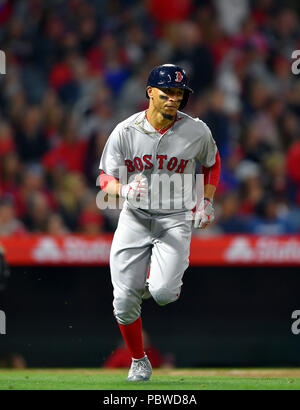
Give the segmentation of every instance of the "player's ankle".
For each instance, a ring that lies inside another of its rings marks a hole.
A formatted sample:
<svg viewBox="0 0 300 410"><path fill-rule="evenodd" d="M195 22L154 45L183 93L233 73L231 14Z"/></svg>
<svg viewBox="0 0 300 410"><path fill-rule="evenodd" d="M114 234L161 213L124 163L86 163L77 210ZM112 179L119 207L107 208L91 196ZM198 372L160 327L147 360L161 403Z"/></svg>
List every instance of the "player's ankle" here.
<svg viewBox="0 0 300 410"><path fill-rule="evenodd" d="M132 358L133 361L139 361L145 358L146 356L146 355L145 353L142 357L138 358Z"/></svg>

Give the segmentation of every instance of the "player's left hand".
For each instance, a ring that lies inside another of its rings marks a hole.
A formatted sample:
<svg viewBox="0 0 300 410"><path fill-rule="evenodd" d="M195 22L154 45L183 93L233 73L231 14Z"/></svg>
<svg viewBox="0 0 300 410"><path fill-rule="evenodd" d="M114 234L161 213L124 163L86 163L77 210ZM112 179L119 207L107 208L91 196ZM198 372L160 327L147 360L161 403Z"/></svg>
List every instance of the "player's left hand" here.
<svg viewBox="0 0 300 410"><path fill-rule="evenodd" d="M202 229L213 222L215 218L214 214L214 210L212 201L206 198L204 198L201 202L197 210L195 215L194 226L196 228Z"/></svg>

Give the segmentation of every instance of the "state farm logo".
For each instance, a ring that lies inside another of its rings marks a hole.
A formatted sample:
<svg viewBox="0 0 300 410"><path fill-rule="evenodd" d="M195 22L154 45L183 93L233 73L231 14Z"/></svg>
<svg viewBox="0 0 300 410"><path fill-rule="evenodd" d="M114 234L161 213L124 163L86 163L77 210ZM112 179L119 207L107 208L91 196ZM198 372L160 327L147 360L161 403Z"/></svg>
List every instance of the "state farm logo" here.
<svg viewBox="0 0 300 410"><path fill-rule="evenodd" d="M40 262L47 260L47 261L56 262L60 261L62 258L62 254L55 240L50 238L44 238L39 241L37 246L33 251L33 255L34 259Z"/></svg>
<svg viewBox="0 0 300 410"><path fill-rule="evenodd" d="M32 252L32 256L35 261L41 263L87 263L108 263L111 245L110 241L96 238L97 239L89 240L73 236L68 236L59 241L52 238L44 238L39 240Z"/></svg>
<svg viewBox="0 0 300 410"><path fill-rule="evenodd" d="M252 250L250 241L247 238L241 237L234 239L228 249L226 250L225 255L225 259L230 262L240 261L247 262L251 261L253 258L253 250Z"/></svg>
<svg viewBox="0 0 300 410"><path fill-rule="evenodd" d="M225 260L228 262L234 262L270 263L300 263L300 240L296 238L277 238L265 237L255 238L251 240L245 237L238 237L233 239L224 254Z"/></svg>

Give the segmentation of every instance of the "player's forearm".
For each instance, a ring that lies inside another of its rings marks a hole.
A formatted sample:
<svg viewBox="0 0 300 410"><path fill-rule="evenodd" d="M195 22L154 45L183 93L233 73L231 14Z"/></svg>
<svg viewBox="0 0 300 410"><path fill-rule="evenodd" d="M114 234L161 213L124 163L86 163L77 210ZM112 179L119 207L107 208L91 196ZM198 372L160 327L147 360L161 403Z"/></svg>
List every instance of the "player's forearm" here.
<svg viewBox="0 0 300 410"><path fill-rule="evenodd" d="M119 195L119 191L121 184L116 180L113 180L109 181L104 189L104 190L108 195L115 196Z"/></svg>
<svg viewBox="0 0 300 410"><path fill-rule="evenodd" d="M205 185L204 186L204 196L205 198L209 198L212 202L213 200L216 189L216 187L215 185L207 184Z"/></svg>
<svg viewBox="0 0 300 410"><path fill-rule="evenodd" d="M104 171L101 171L100 178L100 185L101 189L109 195L115 196L118 195L120 186L121 185L118 180L118 179L110 175L105 174Z"/></svg>
<svg viewBox="0 0 300 410"><path fill-rule="evenodd" d="M204 175L204 197L213 200L215 192L219 182L220 177L221 165L220 156L218 151L217 150L215 164L211 167L210 168L204 167L202 167Z"/></svg>
<svg viewBox="0 0 300 410"><path fill-rule="evenodd" d="M219 181L221 168L221 161L218 149L215 158L215 163L210 167L208 167L202 166L202 170L204 174L204 183L207 184L214 184L216 187Z"/></svg>

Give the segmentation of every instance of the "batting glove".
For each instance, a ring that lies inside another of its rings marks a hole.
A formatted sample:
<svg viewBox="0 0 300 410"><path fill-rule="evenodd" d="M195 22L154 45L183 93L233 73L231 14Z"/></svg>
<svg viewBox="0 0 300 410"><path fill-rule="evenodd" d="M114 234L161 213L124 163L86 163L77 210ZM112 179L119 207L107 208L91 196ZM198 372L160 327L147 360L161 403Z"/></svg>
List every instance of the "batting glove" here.
<svg viewBox="0 0 300 410"><path fill-rule="evenodd" d="M200 203L195 215L194 227L197 228L202 229L213 222L215 218L213 204L211 200L207 198L204 198Z"/></svg>
<svg viewBox="0 0 300 410"><path fill-rule="evenodd" d="M133 202L137 200L137 199L141 199L145 197L148 191L148 183L147 178L140 174L138 174L131 183L122 185L120 185L119 192L119 196L126 199L130 202Z"/></svg>

